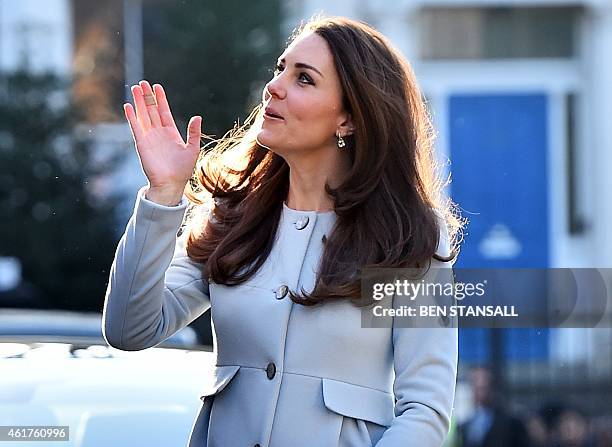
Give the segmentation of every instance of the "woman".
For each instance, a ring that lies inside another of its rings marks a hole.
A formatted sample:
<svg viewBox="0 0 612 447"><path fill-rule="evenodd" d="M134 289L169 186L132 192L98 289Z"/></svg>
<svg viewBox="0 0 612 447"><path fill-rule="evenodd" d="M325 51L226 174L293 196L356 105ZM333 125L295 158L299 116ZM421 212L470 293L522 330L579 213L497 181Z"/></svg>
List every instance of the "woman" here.
<svg viewBox="0 0 612 447"><path fill-rule="evenodd" d="M192 174L200 153L201 117L191 118L186 144L177 131L163 88L143 81L132 89L136 107L125 104L124 108L149 185L139 191L134 213L119 244L111 272L104 310L104 334L109 344L123 350L140 350L156 345L211 308L216 365L212 376L203 377L202 406L191 433L190 446L440 446L448 432L455 387L457 359L457 327L408 328L395 324L375 329L362 327L359 273L367 267L450 267L454 258L451 247L458 221L450 212L450 202L443 202L433 163L429 121L410 66L380 33L365 24L341 17L314 20L302 27L280 57L273 77L264 88L262 100L245 124L199 160L194 178ZM187 225L177 237L189 201L196 203Z"/></svg>

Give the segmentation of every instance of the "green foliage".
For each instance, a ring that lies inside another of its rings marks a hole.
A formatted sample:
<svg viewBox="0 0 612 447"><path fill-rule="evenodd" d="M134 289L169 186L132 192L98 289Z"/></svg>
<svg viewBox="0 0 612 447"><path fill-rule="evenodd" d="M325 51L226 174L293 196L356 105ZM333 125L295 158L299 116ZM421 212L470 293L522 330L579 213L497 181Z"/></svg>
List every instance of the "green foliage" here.
<svg viewBox="0 0 612 447"><path fill-rule="evenodd" d="M145 8L143 17L144 31L144 69L146 80L164 85L179 128L183 133L190 117L197 114L203 115L203 132L220 136L238 120L242 121L246 115L261 99L261 91L264 85L272 76L271 70L281 51L280 21L281 17L279 0L265 0L254 2L236 0L216 1L186 0L178 2L164 2L155 7Z"/></svg>
<svg viewBox="0 0 612 447"><path fill-rule="evenodd" d="M91 196L90 187L97 175L110 169L118 160L94 161L92 144L74 138L74 129L81 115L69 101L67 83L49 74L35 75L19 72L0 75L0 256L15 256L21 261L24 281L34 284L42 293L47 306L57 308L91 310L100 310L117 239L113 210L116 197L103 200Z"/></svg>

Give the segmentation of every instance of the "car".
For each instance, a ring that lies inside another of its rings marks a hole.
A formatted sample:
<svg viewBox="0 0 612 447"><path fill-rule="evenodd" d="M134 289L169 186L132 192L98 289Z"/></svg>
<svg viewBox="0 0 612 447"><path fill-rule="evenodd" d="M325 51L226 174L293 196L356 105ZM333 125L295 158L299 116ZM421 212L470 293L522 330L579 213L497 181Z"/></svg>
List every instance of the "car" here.
<svg viewBox="0 0 612 447"><path fill-rule="evenodd" d="M185 338L177 337L173 340L145 350L132 352L121 351L108 345L101 336L101 329L83 330L95 321L100 325L101 321L99 316L63 320L57 316L45 321L38 312L9 312L3 309L0 313L0 368L2 379L0 390L0 426L68 426L68 440L57 444L68 447L107 447L135 446L162 447L187 445L191 428L202 402L199 398L203 387L205 375L212 374L216 358L210 347L194 344L191 335ZM2 442L2 446L39 447L41 441ZM30 329L26 330L17 318L10 318L9 313L29 321Z"/></svg>
<svg viewBox="0 0 612 447"><path fill-rule="evenodd" d="M12 341L22 341L75 342L87 344L96 344L107 345L102 333L102 314L94 312L82 312L58 310L23 309L0 309L0 341L8 339ZM185 327L170 337L159 346L163 347L209 349L210 347L199 345L197 334L191 327Z"/></svg>

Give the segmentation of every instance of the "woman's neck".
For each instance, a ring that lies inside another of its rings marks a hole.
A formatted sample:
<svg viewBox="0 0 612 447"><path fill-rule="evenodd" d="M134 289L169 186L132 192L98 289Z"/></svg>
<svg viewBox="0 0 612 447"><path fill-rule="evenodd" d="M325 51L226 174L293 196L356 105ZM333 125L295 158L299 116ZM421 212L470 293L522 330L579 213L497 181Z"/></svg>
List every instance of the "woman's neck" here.
<svg viewBox="0 0 612 447"><path fill-rule="evenodd" d="M329 183L331 187L337 187L340 183L350 168L348 156L342 153L332 153L332 157L311 157L299 160L299 162L289 162L290 170L289 189L286 203L288 207L296 210L313 211L323 212L333 210L334 205L332 199L325 190L325 182Z"/></svg>

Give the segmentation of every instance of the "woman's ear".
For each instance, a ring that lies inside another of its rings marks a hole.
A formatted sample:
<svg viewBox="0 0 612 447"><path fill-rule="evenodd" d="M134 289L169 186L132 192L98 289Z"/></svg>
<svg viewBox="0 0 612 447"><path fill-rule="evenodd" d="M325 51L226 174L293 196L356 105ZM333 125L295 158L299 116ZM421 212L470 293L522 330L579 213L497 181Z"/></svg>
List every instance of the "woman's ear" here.
<svg viewBox="0 0 612 447"><path fill-rule="evenodd" d="M355 130L355 128L350 113L345 113L342 120L338 127L339 132L340 130L340 135L344 136L348 136L353 134Z"/></svg>

